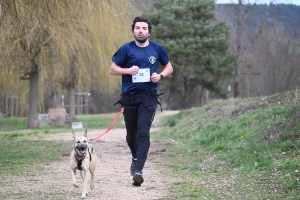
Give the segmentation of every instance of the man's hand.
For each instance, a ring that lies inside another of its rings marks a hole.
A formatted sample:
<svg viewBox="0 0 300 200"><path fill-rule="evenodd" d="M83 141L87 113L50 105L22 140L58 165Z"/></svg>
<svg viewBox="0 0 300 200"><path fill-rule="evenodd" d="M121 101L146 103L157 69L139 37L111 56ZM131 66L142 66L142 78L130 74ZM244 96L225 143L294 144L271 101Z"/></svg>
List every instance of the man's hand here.
<svg viewBox="0 0 300 200"><path fill-rule="evenodd" d="M161 78L159 73L158 75L155 71L151 76L151 80L153 83L157 83Z"/></svg>
<svg viewBox="0 0 300 200"><path fill-rule="evenodd" d="M134 75L138 74L139 70L139 67L134 65L135 66L133 66L129 68L128 69L127 74Z"/></svg>

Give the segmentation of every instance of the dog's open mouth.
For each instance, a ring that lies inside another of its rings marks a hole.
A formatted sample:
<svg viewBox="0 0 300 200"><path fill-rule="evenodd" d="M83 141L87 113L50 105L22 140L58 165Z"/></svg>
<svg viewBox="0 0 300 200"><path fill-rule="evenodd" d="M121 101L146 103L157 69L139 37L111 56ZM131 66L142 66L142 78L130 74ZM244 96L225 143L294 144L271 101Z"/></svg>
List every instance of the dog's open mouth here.
<svg viewBox="0 0 300 200"><path fill-rule="evenodd" d="M86 147L84 146L81 146L77 147L77 148L81 154L85 154L86 150Z"/></svg>

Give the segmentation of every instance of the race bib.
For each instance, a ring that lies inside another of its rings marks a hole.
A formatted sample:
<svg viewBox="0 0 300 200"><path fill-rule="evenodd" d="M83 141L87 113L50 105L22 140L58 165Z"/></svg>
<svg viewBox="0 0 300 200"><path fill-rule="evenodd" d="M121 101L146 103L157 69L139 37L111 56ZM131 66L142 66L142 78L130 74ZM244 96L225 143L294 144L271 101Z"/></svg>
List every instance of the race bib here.
<svg viewBox="0 0 300 200"><path fill-rule="evenodd" d="M146 82L150 82L150 68L145 68L143 69L139 69L139 70L138 74L134 75L132 75L132 82L135 83Z"/></svg>

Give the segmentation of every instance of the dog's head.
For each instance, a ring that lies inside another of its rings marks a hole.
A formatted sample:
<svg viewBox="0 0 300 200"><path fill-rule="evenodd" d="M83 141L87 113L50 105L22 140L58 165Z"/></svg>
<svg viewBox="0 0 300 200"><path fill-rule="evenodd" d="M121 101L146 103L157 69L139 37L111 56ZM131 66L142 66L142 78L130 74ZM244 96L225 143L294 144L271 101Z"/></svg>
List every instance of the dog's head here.
<svg viewBox="0 0 300 200"><path fill-rule="evenodd" d="M85 155L87 153L87 149L90 144L90 143L92 139L87 138L87 129L86 129L83 135L77 136L73 130L72 132L74 140L74 150L76 151L77 155Z"/></svg>

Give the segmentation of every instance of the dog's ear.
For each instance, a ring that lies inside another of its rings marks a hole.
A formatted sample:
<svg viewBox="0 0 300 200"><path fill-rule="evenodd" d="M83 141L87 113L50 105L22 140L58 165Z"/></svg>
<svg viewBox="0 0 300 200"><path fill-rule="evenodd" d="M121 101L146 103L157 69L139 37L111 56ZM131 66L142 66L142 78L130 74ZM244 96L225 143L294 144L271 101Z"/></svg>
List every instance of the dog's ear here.
<svg viewBox="0 0 300 200"><path fill-rule="evenodd" d="M72 134L74 139L75 139L76 135L74 131L75 130L72 130Z"/></svg>
<svg viewBox="0 0 300 200"><path fill-rule="evenodd" d="M84 136L87 137L87 129L85 129Z"/></svg>

